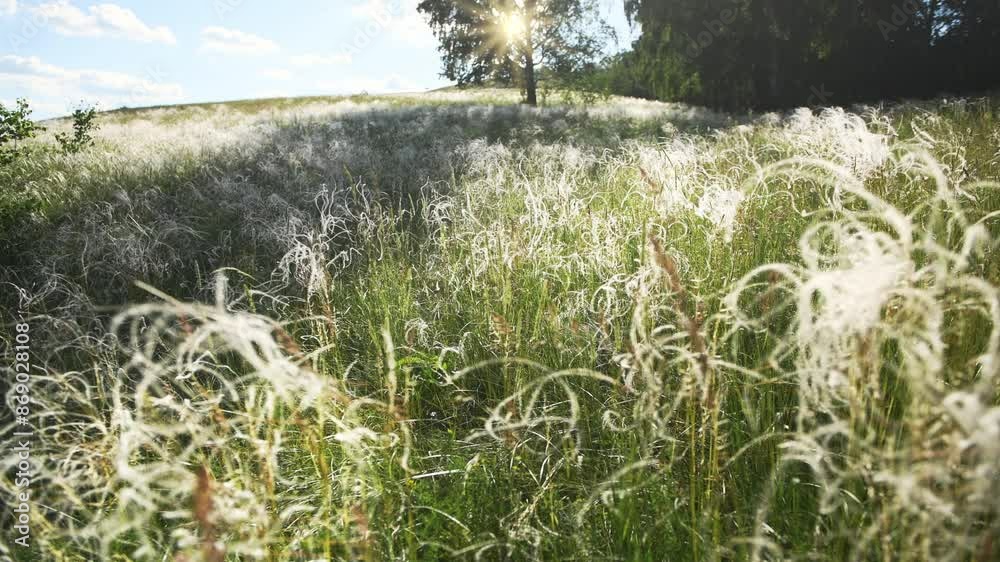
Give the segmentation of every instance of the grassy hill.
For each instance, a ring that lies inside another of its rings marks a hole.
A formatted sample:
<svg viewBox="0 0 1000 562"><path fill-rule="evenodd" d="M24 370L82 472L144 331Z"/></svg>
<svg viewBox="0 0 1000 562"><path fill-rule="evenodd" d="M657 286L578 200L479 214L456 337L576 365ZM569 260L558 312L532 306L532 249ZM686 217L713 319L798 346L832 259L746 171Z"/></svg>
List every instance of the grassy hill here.
<svg viewBox="0 0 1000 562"><path fill-rule="evenodd" d="M0 171L0 201L5 365L14 365L18 333L30 333L34 477L32 535L38 560L436 560L991 560L1000 555L1000 405L1000 264L997 253L1000 165L1000 108L992 98L730 116L683 105L614 98L592 106L520 107L515 91L493 90L412 95L262 100L102 113L97 146L69 157L48 149L45 136L28 157ZM7 506L16 503L14 473L6 470L0 488ZM13 419L3 434L5 450L13 446ZM55 120L47 136L70 125Z"/></svg>

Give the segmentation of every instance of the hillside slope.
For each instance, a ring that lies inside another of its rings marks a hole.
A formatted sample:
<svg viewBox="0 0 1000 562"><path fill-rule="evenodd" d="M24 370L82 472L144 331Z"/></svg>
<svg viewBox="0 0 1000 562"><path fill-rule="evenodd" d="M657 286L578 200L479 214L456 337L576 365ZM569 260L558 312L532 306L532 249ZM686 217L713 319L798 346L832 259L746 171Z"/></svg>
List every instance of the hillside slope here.
<svg viewBox="0 0 1000 562"><path fill-rule="evenodd" d="M6 343L30 332L33 453L39 460L33 528L41 559L310 560L354 559L661 560L989 560L996 555L1000 418L1000 262L997 257L1000 162L1000 113L994 99L946 100L879 108L809 110L752 116L724 115L682 105L615 99L592 106L520 107L512 91L213 104L102 114L98 145L72 157L44 149L0 173L3 270ZM5 470L0 495L11 506L18 488ZM2 446L13 446L10 421Z"/></svg>

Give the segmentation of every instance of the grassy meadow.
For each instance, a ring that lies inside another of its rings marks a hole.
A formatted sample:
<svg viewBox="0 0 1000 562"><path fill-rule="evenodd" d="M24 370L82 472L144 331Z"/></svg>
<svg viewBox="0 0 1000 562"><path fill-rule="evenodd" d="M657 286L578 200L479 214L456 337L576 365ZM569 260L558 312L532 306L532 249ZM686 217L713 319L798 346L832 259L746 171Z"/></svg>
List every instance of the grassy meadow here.
<svg viewBox="0 0 1000 562"><path fill-rule="evenodd" d="M30 327L34 477L31 560L255 560L985 561L1000 560L1000 105L996 98L934 100L876 107L801 109L782 114L726 115L694 107L616 98L585 107L553 100L542 109L517 105L517 91L486 90L405 96L286 99L101 113L97 145L73 156L49 150L46 139L70 124L53 121L28 156L0 170L0 243L5 373L11 378L19 313ZM7 458L0 493L8 506L16 499ZM4 418L3 449L14 446L14 420ZM21 561L11 544L0 551Z"/></svg>

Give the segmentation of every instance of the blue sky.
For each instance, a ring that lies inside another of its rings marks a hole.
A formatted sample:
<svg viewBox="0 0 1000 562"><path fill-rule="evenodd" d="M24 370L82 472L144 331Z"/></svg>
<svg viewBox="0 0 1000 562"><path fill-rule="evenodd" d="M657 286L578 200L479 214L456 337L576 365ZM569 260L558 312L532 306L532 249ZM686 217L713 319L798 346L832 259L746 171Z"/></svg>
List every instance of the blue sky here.
<svg viewBox="0 0 1000 562"><path fill-rule="evenodd" d="M420 91L448 85L440 76L440 61L433 35L415 8L418 0L161 0L155 1L103 0L0 0L0 102L8 104L20 96L30 99L37 118L63 114L83 101L103 108L283 96ZM620 0L602 0L602 12L624 35L628 35Z"/></svg>

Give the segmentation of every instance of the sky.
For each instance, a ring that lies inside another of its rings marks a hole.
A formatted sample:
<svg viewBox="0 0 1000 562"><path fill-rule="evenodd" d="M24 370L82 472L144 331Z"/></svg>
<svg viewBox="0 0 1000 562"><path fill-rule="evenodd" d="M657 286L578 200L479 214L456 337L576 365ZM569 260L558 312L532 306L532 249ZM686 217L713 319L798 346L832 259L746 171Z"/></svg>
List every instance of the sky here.
<svg viewBox="0 0 1000 562"><path fill-rule="evenodd" d="M440 76L441 65L435 38L416 8L418 0L130 0L102 1L76 0L0 0L0 103L10 106L16 98L28 98L37 119L66 114L82 104L97 105L100 109L272 97L425 91L450 84ZM608 49L614 51L627 47L629 32L620 0L601 0L603 16L619 30L620 40Z"/></svg>

